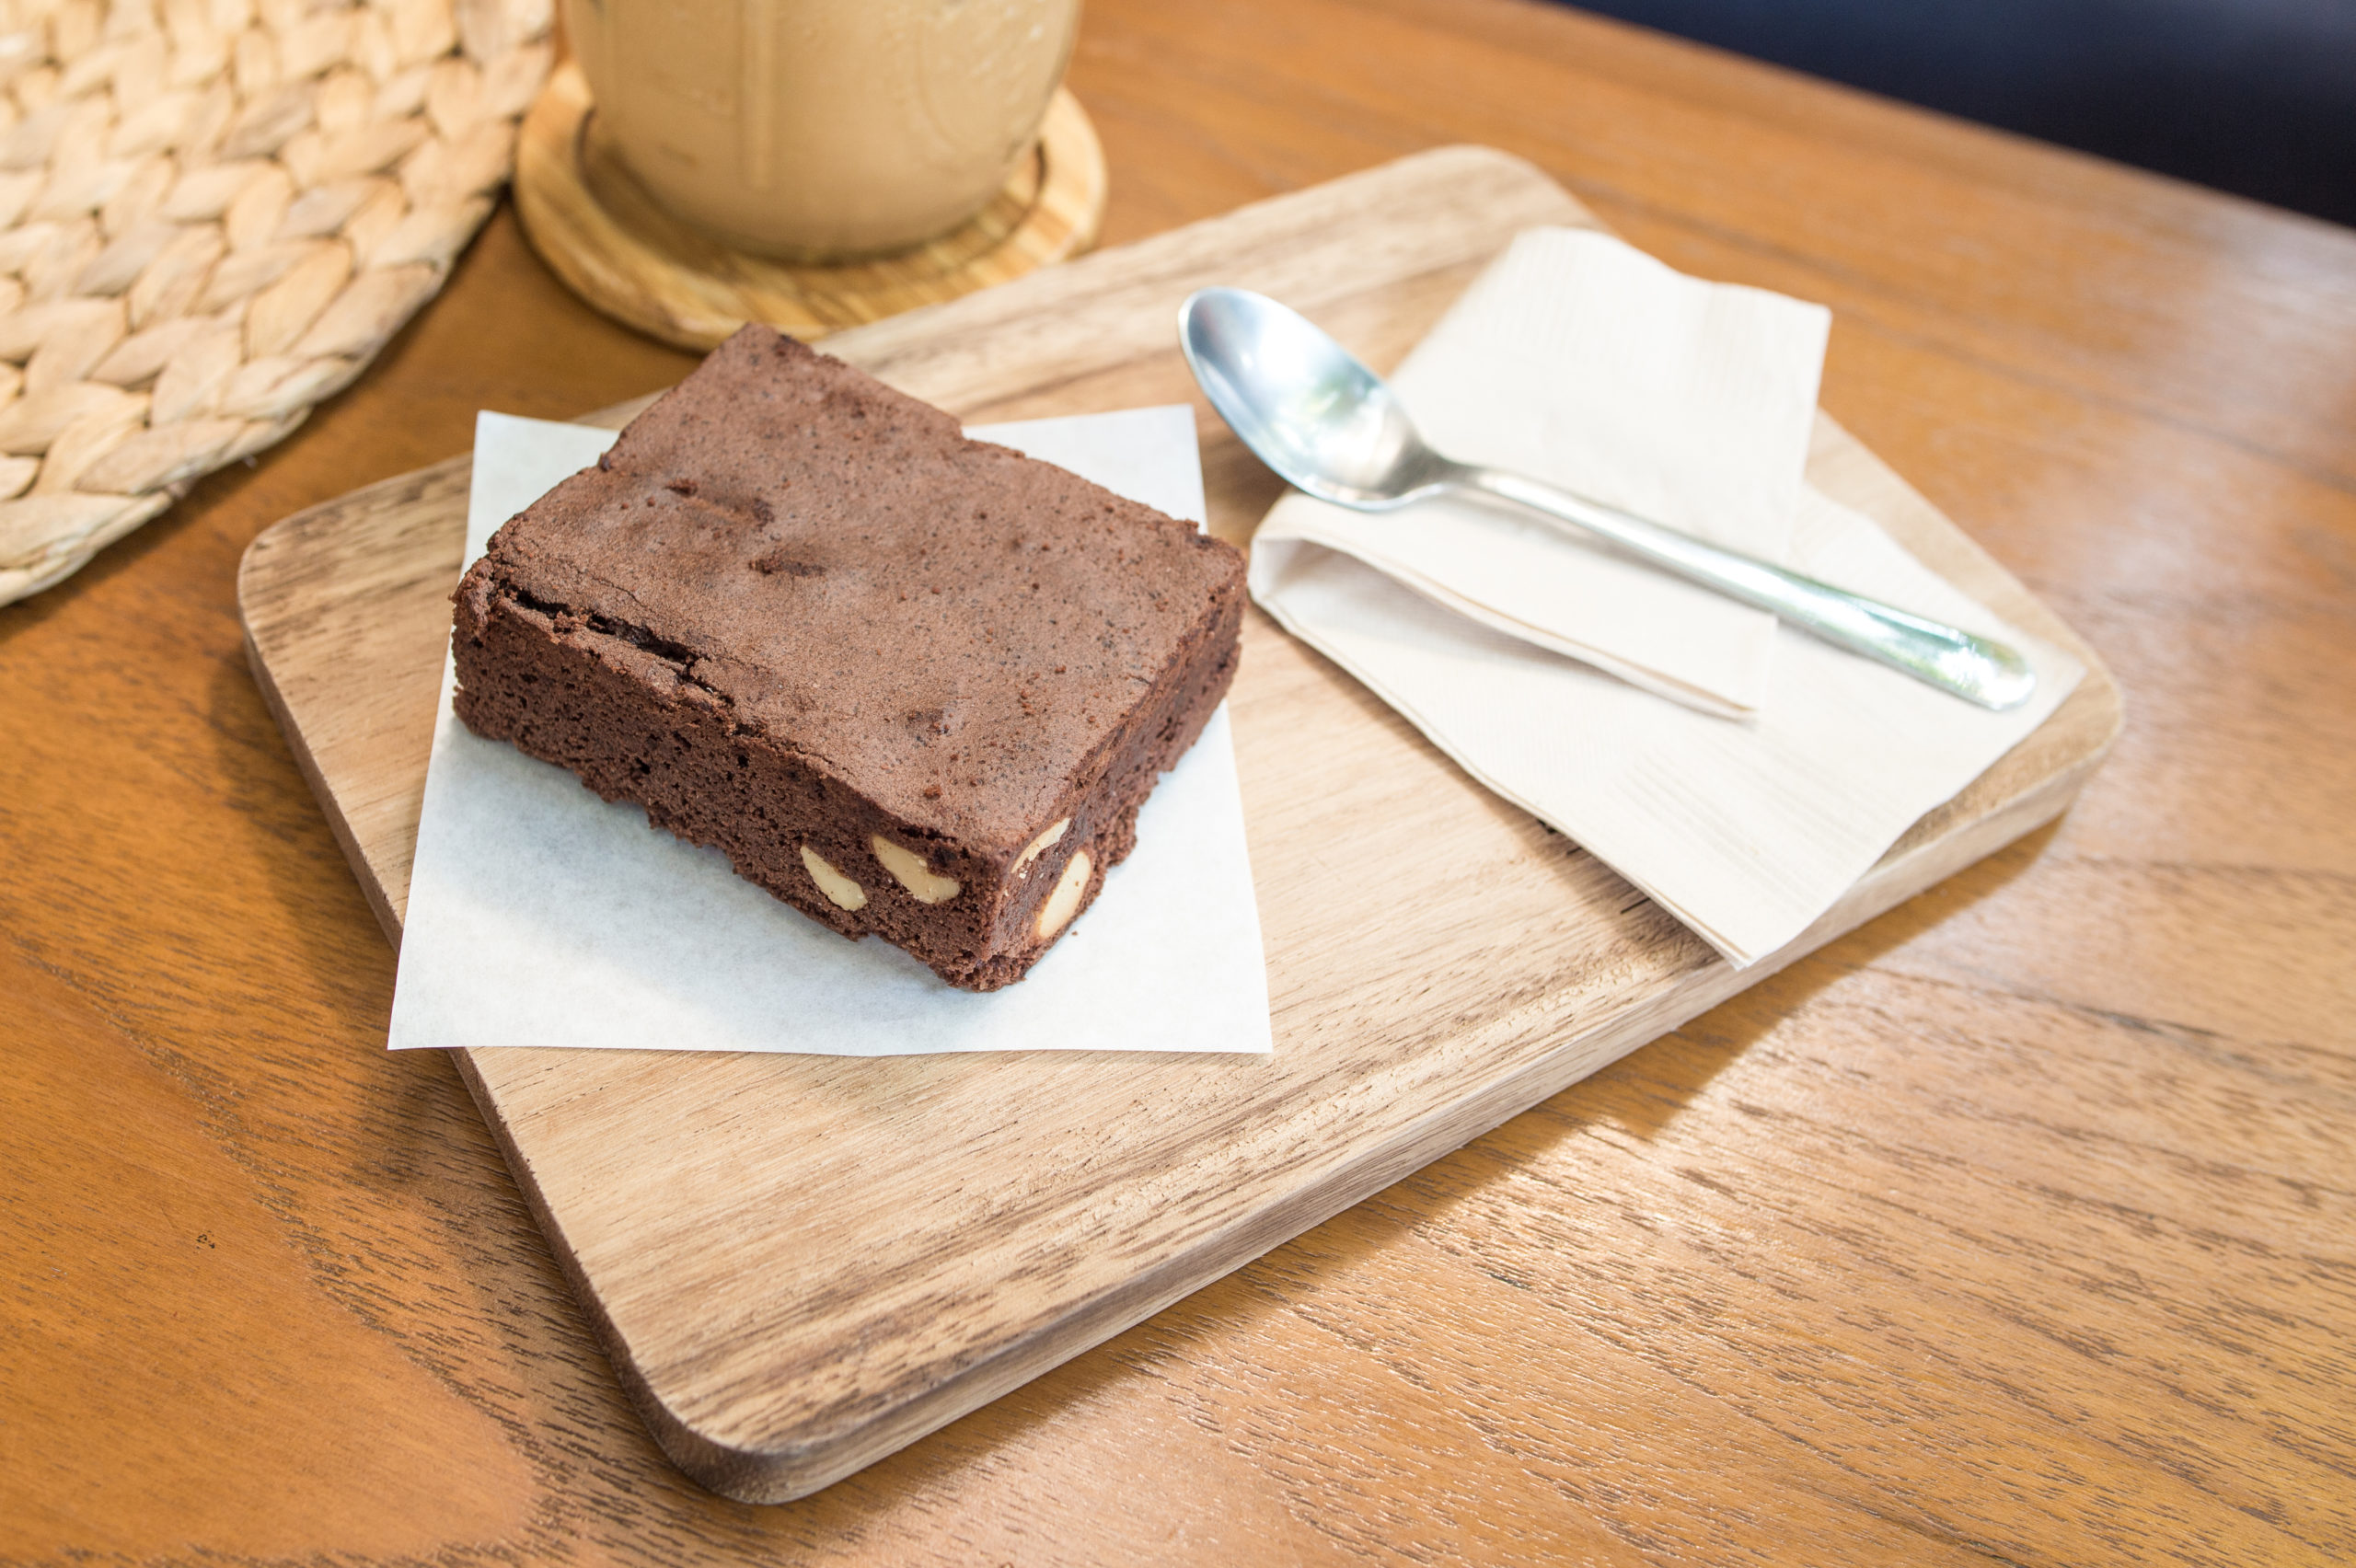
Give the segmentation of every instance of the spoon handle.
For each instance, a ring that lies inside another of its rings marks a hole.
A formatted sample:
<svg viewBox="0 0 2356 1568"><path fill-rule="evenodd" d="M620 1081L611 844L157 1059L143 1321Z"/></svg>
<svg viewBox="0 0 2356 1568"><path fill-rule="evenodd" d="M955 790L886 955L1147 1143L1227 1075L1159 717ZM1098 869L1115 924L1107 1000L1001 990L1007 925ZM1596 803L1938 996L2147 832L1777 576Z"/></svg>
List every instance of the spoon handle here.
<svg viewBox="0 0 2356 1568"><path fill-rule="evenodd" d="M1453 483L1530 508L1606 541L1662 569L1765 610L1828 642L1861 653L1989 709L2005 710L2028 700L2037 678L2022 655L2010 646L1825 584L1514 473L1461 464L1450 477Z"/></svg>

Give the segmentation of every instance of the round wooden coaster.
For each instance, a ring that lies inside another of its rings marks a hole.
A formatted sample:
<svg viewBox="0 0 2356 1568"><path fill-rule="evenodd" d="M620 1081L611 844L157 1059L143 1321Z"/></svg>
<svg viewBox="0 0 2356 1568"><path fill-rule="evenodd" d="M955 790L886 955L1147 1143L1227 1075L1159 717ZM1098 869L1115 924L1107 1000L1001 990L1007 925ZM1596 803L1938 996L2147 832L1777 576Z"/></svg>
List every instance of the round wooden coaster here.
<svg viewBox="0 0 2356 1568"><path fill-rule="evenodd" d="M812 338L1000 283L1080 253L1093 243L1104 207L1106 182L1103 153L1089 118L1068 90L1058 88L1044 122L1040 143L990 203L960 228L921 247L884 257L837 264L800 264L750 256L705 236L665 212L589 129L592 107L584 77L570 62L552 75L526 116L518 147L514 188L518 213L536 251L572 289L602 313L684 349L709 351L748 320L763 321L798 337Z"/></svg>

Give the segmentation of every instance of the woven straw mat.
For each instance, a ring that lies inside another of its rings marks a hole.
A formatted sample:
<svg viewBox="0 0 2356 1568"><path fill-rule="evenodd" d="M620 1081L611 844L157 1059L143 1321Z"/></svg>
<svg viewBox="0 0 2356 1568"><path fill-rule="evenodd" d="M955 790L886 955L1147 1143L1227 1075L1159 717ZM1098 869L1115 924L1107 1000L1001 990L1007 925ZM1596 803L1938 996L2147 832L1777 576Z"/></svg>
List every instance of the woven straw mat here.
<svg viewBox="0 0 2356 1568"><path fill-rule="evenodd" d="M550 0L0 0L0 605L49 587L167 505L202 475L280 441L322 399L351 382L405 320L434 294L490 209L513 161L516 125L550 66Z"/></svg>

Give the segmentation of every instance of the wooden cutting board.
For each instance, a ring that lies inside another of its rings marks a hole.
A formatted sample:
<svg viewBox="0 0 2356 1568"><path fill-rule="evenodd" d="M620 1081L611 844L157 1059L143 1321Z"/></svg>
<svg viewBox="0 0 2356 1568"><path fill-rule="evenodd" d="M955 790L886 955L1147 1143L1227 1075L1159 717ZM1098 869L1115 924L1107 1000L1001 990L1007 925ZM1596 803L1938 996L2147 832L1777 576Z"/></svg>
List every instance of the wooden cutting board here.
<svg viewBox="0 0 2356 1568"><path fill-rule="evenodd" d="M1734 991L2058 814L2103 755L2119 725L2119 694L2092 651L1920 497L1831 421L1821 421L1808 473L2010 620L2085 661L2087 679L2049 722L1955 800L1924 818L1832 912L1777 958L1740 974L1579 848L1486 793L1352 680L1253 613L1231 704L1269 969L1276 1050L1270 1059L1039 1053L864 1060L510 1049L456 1054L458 1065L629 1391L666 1451L702 1483L742 1500L780 1501L821 1487L1041 1373L1704 1010ZM1518 229L1595 220L1541 172L1499 152L1438 150L829 340L829 350L969 419L1007 420L1193 399L1173 336L1176 306L1196 285L1239 283L1288 299L1387 369ZM398 941L461 543L468 469L463 457L352 493L263 533L245 557L239 592L254 671L389 934ZM1278 489L1197 400L1212 527L1243 541Z"/></svg>

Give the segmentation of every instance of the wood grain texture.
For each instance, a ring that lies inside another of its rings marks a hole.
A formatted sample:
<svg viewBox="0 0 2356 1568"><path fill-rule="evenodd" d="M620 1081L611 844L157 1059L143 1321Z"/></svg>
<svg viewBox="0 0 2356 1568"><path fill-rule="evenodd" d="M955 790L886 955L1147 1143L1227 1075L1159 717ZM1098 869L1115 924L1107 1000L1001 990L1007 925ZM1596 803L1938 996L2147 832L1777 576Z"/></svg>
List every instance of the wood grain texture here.
<svg viewBox="0 0 2356 1568"><path fill-rule="evenodd" d="M1582 850L1493 799L1343 674L1252 615L1231 707L1268 962L1275 1062L1055 1055L866 1061L508 1049L460 1053L465 1074L621 1374L664 1448L706 1486L754 1503L801 1497L1013 1388L1581 1078L2060 812L2116 738L2119 696L2091 650L1829 420L1810 475L2006 616L2088 663L2085 682L2036 733L1905 838L1858 888L1790 948L1739 975ZM1369 362L1388 368L1420 337L1466 279L1532 224L1591 224L1590 214L1530 165L1482 148L1428 152L1065 267L997 292L829 340L829 346L897 386L980 420L1011 408L1067 414L1196 398L1213 530L1245 543L1267 503L1268 482L1195 392L1173 344L1177 304L1197 286L1245 281L1339 326ZM399 917L466 509L449 463L307 512L257 538L240 571L239 601L256 673L377 908Z"/></svg>
<svg viewBox="0 0 2356 1568"><path fill-rule="evenodd" d="M245 666L234 609L235 564L254 536L293 512L465 448L477 407L564 418L676 381L691 361L606 325L546 275L503 213L370 373L255 469L230 468L61 589L0 613L0 1038L20 1092L0 1118L0 1560L258 1562L332 1551L345 1562L880 1562L2334 1563L2350 1557L2356 1210L2345 1154L2356 1098L2356 821L2343 802L2356 752L2356 236L1797 80L1543 6L1293 0L1167 8L1094 0L1071 77L1105 142L1112 245L1442 143L1484 141L1530 157L1637 243L1689 271L1783 288L1834 306L1826 406L2094 642L2129 695L2123 738L2067 816L1086 1355L818 1495L767 1509L725 1503L680 1478L643 1434L450 1064L383 1053L390 951Z"/></svg>
<svg viewBox="0 0 2356 1568"><path fill-rule="evenodd" d="M709 351L748 320L760 320L804 339L952 299L1081 254L1095 241L1106 202L1106 178L1102 148L1085 112L1068 89L1057 89L1041 126L1039 141L988 204L958 228L919 247L885 257L832 264L795 264L747 255L702 236L664 211L597 134L586 83L578 66L568 64L556 71L525 120L517 154L514 203L540 257L578 294L607 316L682 348Z"/></svg>

